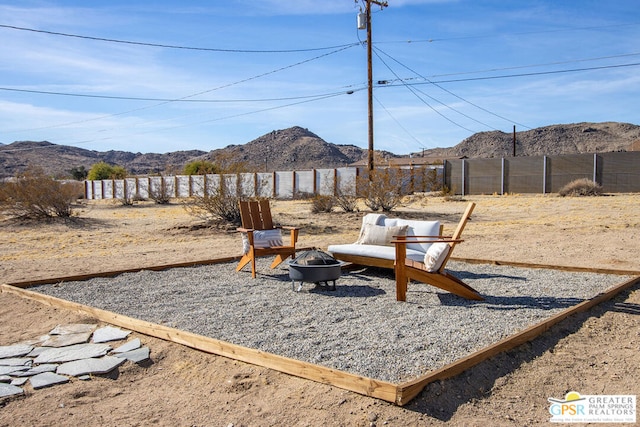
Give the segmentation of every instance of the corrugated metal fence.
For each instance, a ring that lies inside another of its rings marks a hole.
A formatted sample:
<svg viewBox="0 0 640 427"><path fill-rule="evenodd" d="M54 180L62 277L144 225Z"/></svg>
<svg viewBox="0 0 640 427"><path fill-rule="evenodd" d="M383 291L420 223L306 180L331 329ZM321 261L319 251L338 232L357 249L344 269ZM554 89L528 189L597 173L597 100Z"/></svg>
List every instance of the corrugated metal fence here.
<svg viewBox="0 0 640 427"><path fill-rule="evenodd" d="M610 152L612 153L501 158L491 159L466 159L445 161L444 181L446 186L456 194L468 195L473 194L540 193L554 193L570 182L582 178L587 178L596 182L602 186L604 192L611 193L640 192L640 152Z"/></svg>

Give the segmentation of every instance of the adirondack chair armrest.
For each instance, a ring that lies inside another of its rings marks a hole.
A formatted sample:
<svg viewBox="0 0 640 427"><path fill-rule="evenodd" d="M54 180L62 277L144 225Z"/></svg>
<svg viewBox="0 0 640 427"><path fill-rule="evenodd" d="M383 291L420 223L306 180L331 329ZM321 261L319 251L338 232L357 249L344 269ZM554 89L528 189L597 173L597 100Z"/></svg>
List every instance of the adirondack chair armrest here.
<svg viewBox="0 0 640 427"><path fill-rule="evenodd" d="M280 226L278 227L286 230L300 230L300 227L290 226Z"/></svg>
<svg viewBox="0 0 640 427"><path fill-rule="evenodd" d="M236 230L239 232L251 233L255 230L254 229L250 229L239 227Z"/></svg>

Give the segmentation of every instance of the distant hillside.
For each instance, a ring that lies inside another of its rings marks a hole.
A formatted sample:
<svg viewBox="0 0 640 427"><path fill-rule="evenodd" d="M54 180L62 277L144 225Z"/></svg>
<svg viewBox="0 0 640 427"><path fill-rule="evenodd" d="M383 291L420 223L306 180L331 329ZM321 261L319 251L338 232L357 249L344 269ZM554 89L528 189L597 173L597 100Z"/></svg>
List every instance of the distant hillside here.
<svg viewBox="0 0 640 427"><path fill-rule="evenodd" d="M553 125L520 132L516 132L516 156L532 156L625 151L632 151L640 139L640 126L626 123L610 122L602 123L584 123ZM455 146L450 148L444 149L439 148L425 151L426 156L435 156L452 157L465 156L469 158L486 158L511 156L513 152L513 134L497 131L476 133Z"/></svg>
<svg viewBox="0 0 640 427"><path fill-rule="evenodd" d="M25 170L29 165L41 167L49 174L59 177L67 177L71 169L82 166L88 170L95 163L101 161L122 166L132 174L179 173L188 162L198 159L206 159L223 166L233 163L242 163L245 169L253 171L296 170L343 167L367 158L367 150L351 145L338 145L324 141L321 137L303 128L295 126L284 130L275 130L243 145L233 145L207 152L198 150L180 151L162 154L115 151L100 152L45 142L22 141L0 146L0 178L12 176ZM583 123L548 126L516 133L516 155L521 156L546 155L636 150L640 149L640 126L625 123L608 122L604 123ZM424 151L426 157L479 157L484 158L510 156L513 148L513 134L495 131L476 133L452 148L438 148ZM384 159L403 157L389 152L375 152Z"/></svg>
<svg viewBox="0 0 640 427"><path fill-rule="evenodd" d="M343 167L362 159L366 155L367 151L352 145L338 145L326 142L322 138L306 129L297 126L282 130L275 130L243 145L231 145L221 149L211 151L202 157L217 164L224 164L230 161L243 163L249 170L260 171L289 170L308 170L316 168L332 168Z"/></svg>
<svg viewBox="0 0 640 427"><path fill-rule="evenodd" d="M59 177L67 177L71 169L82 166L89 170L93 164L102 161L123 166L132 174L158 173L167 170L181 170L186 163L192 159L206 153L200 150L182 151L164 154L157 154L151 153L145 154L120 151L113 151L101 152L63 145L58 145L47 142L20 141L0 146L0 178L13 176L23 171L29 166L42 168L46 173Z"/></svg>

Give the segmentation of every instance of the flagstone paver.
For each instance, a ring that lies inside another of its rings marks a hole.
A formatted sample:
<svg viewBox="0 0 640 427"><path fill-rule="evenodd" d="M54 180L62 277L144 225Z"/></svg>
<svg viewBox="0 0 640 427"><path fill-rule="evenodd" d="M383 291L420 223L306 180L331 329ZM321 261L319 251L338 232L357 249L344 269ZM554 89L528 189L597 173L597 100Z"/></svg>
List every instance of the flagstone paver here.
<svg viewBox="0 0 640 427"><path fill-rule="evenodd" d="M37 389L59 384L65 383L69 381L68 377L51 372L45 372L30 378L31 386L35 389Z"/></svg>
<svg viewBox="0 0 640 427"><path fill-rule="evenodd" d="M110 326L106 326L96 330L93 334L93 343L101 343L125 339L131 332L131 331L122 330L122 329Z"/></svg>
<svg viewBox="0 0 640 427"><path fill-rule="evenodd" d="M106 342L124 340L132 332L111 326L99 328L93 324L57 325L50 333L31 340L26 340L12 345L0 346L0 398L24 393L22 386L29 382L34 390L70 381L71 376L84 380L91 380L91 374L107 374L128 361L139 363L150 359L150 349L142 346L140 339L136 338L120 345L114 350Z"/></svg>
<svg viewBox="0 0 640 427"><path fill-rule="evenodd" d="M33 363L39 364L43 363L66 362L95 357L100 357L106 355L111 348L109 345L103 344L94 344L88 343L86 344L78 344L66 347L56 348L50 348L37 356Z"/></svg>
<svg viewBox="0 0 640 427"><path fill-rule="evenodd" d="M58 366L57 364L43 364L32 367L26 371L22 371L17 373L13 373L12 375L18 377L24 377L33 376L45 372L55 372Z"/></svg>
<svg viewBox="0 0 640 427"><path fill-rule="evenodd" d="M28 381L30 377L19 377L13 379L10 384L19 387L23 385Z"/></svg>
<svg viewBox="0 0 640 427"><path fill-rule="evenodd" d="M23 392L25 391L21 388L10 384L0 383L0 398L12 396L25 393Z"/></svg>
<svg viewBox="0 0 640 427"><path fill-rule="evenodd" d="M33 345L23 344L17 344L13 345L5 346L0 346L0 359L16 357L19 357L27 354L33 349Z"/></svg>
<svg viewBox="0 0 640 427"><path fill-rule="evenodd" d="M32 359L28 358L6 358L4 359L0 359L0 366L31 366L32 362Z"/></svg>
<svg viewBox="0 0 640 427"><path fill-rule="evenodd" d="M77 376L89 374L105 374L110 372L124 363L126 359L110 356L103 356L105 357L78 360L61 364L56 371L57 373L72 376Z"/></svg>
<svg viewBox="0 0 640 427"><path fill-rule="evenodd" d="M82 343L86 343L91 339L92 332L88 331L90 332L71 333L59 335L53 335L47 340L40 345L47 347L63 347Z"/></svg>
<svg viewBox="0 0 640 427"><path fill-rule="evenodd" d="M139 338L136 338L118 347L113 350L113 353L124 353L130 351L135 350L141 347L141 342Z"/></svg>
<svg viewBox="0 0 640 427"><path fill-rule="evenodd" d="M97 325L93 324L67 324L65 325L58 325L52 330L50 332L51 335L60 335L82 333L92 333L96 329Z"/></svg>
<svg viewBox="0 0 640 427"><path fill-rule="evenodd" d="M150 359L150 349L147 347L143 347L141 348L122 353L115 354L115 357L124 358L133 362L137 363Z"/></svg>
<svg viewBox="0 0 640 427"><path fill-rule="evenodd" d="M15 372L25 371L29 369L29 367L25 366L0 366L0 375L10 375Z"/></svg>

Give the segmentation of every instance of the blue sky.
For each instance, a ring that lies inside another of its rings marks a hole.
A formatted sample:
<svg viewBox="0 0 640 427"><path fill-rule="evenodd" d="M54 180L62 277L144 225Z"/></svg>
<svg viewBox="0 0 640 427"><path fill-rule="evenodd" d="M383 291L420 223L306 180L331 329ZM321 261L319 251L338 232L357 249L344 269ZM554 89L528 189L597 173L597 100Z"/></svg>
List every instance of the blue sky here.
<svg viewBox="0 0 640 427"><path fill-rule="evenodd" d="M100 151L165 152L194 149L209 150L248 142L272 130L303 126L329 142L367 147L367 76L366 31L356 29L356 16L363 4L352 0L170 1L0 1L0 143L27 140L46 141ZM640 13L636 1L557 1L389 0L385 9L372 5L375 147L402 155L428 148L453 146L475 132L497 130L508 132L561 123L616 121L639 124L640 74Z"/></svg>

